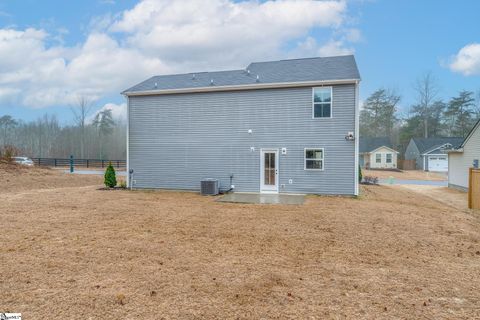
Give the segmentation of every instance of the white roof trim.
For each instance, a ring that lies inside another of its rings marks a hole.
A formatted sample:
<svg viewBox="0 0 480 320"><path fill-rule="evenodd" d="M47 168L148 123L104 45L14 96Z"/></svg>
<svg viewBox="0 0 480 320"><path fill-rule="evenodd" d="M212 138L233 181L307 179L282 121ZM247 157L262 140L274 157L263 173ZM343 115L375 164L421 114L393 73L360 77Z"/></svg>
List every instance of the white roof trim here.
<svg viewBox="0 0 480 320"><path fill-rule="evenodd" d="M464 151L464 149L462 148L458 148L460 149L452 149L446 150L444 151L448 154L449 153L463 153Z"/></svg>
<svg viewBox="0 0 480 320"><path fill-rule="evenodd" d="M428 155L429 155L429 153L436 150L436 149L440 149L446 145L449 144L451 145L451 143L445 143L440 145L439 145L432 148L427 151L420 155L423 155L421 156ZM451 150L449 149L444 149L447 150Z"/></svg>
<svg viewBox="0 0 480 320"><path fill-rule="evenodd" d="M378 147L375 149L367 153L373 153L379 149L381 148L385 148L390 150L398 154L399 152L395 150L392 148L385 146L382 146Z"/></svg>
<svg viewBox="0 0 480 320"><path fill-rule="evenodd" d="M466 143L471 137L473 135L480 125L480 119L479 119L467 136L464 140L460 146L460 150L461 148L462 150Z"/></svg>
<svg viewBox="0 0 480 320"><path fill-rule="evenodd" d="M261 83L238 85L215 86L192 88L166 89L150 90L131 92L122 91L122 95L129 96L160 95L165 94L188 93L205 92L226 91L249 90L254 89L277 88L299 87L304 86L319 86L341 84L356 84L360 82L360 79L346 79L342 80L311 81L309 81L278 83Z"/></svg>

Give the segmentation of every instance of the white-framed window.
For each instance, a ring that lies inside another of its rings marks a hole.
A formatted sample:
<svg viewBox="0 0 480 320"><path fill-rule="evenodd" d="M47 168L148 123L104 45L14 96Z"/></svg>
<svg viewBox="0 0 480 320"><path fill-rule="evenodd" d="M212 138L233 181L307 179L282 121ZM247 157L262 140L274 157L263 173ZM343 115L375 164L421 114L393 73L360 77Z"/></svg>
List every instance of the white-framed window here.
<svg viewBox="0 0 480 320"><path fill-rule="evenodd" d="M307 170L323 170L324 168L324 149L322 148L305 148L304 151L304 169Z"/></svg>
<svg viewBox="0 0 480 320"><path fill-rule="evenodd" d="M332 87L314 87L313 89L312 118L332 118Z"/></svg>
<svg viewBox="0 0 480 320"><path fill-rule="evenodd" d="M376 163L381 163L381 155L380 153L376 153L375 158Z"/></svg>
<svg viewBox="0 0 480 320"><path fill-rule="evenodd" d="M386 156L386 163L392 163L392 155L391 153L387 153Z"/></svg>

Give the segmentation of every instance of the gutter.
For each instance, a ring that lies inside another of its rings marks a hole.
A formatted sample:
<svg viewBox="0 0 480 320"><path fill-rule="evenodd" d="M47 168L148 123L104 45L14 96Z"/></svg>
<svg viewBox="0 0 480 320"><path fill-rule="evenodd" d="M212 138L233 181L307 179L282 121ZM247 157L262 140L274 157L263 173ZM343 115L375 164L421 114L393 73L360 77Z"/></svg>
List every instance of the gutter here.
<svg viewBox="0 0 480 320"><path fill-rule="evenodd" d="M274 83L260 83L240 85L213 86L192 88L167 89L138 91L132 92L124 91L120 94L127 96L127 97L132 96L158 95L169 94L187 93L208 92L229 91L252 90L257 89L280 88L303 87L332 85L347 84L358 84L361 79L346 79L342 80L309 81Z"/></svg>
<svg viewBox="0 0 480 320"><path fill-rule="evenodd" d="M464 152L464 148L458 148L460 149L455 149L443 150L447 153L462 153Z"/></svg>

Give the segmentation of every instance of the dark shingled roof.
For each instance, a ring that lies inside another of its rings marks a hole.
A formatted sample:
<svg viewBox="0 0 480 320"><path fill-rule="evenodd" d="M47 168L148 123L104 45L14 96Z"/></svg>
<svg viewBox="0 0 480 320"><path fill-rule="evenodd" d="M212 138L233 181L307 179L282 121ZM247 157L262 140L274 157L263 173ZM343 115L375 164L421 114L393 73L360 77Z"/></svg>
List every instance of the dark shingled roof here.
<svg viewBox="0 0 480 320"><path fill-rule="evenodd" d="M310 58L251 63L245 70L237 70L167 75L154 76L126 90L122 93L126 94L130 93L154 90L187 89L241 85L287 83L291 83L307 81L355 80L361 80L353 54L348 56L324 57Z"/></svg>
<svg viewBox="0 0 480 320"><path fill-rule="evenodd" d="M360 138L359 145L359 153L367 153L372 151L383 146L394 149L393 148L389 138L387 137L374 137L372 138Z"/></svg>
<svg viewBox="0 0 480 320"><path fill-rule="evenodd" d="M452 145L453 149L459 147L462 143L464 139L460 137L435 137L433 138L412 138L414 142L419 150L420 154L422 154L431 150L433 150L443 145L448 143Z"/></svg>

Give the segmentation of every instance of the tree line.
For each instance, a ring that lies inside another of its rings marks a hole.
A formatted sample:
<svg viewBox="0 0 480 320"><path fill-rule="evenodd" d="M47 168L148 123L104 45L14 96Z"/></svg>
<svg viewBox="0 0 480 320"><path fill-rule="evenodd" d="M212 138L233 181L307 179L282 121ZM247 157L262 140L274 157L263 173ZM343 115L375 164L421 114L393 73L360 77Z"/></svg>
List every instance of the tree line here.
<svg viewBox="0 0 480 320"><path fill-rule="evenodd" d="M372 93L364 102L360 115L360 137L389 137L394 145L402 154L412 137L465 137L480 117L480 90L476 92L462 90L455 96L445 100L439 96L439 86L431 73L427 73L417 80L414 86L416 97L415 101L406 112L400 113L398 107L401 97L394 90L381 88Z"/></svg>
<svg viewBox="0 0 480 320"><path fill-rule="evenodd" d="M17 150L17 155L21 156L55 158L67 158L72 154L75 158L114 159L126 159L126 124L121 121L115 121L110 109L101 110L93 116L92 103L82 97L72 109L74 124L62 126L56 116L46 114L33 121L24 121L16 119L9 115L0 116L0 147L10 146Z"/></svg>

